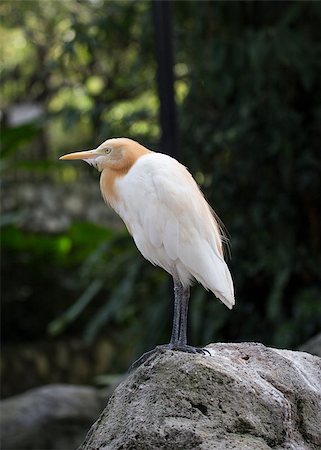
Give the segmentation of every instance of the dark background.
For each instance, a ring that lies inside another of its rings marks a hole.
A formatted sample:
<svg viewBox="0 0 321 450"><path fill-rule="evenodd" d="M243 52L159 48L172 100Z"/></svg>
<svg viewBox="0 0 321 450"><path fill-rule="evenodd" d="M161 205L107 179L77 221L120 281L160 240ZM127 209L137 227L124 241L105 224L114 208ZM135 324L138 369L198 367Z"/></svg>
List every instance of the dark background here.
<svg viewBox="0 0 321 450"><path fill-rule="evenodd" d="M98 376L123 372L139 353L169 339L171 310L170 280L167 274L145 262L120 222L105 207L99 193L98 173L83 163L58 162L59 154L94 147L109 137L126 136L135 139L152 149L157 149L161 138L154 21L151 2L93 1L43 2L1 1L2 115L1 191L2 283L2 392L5 397L30 387L51 382L96 383L105 379ZM321 95L321 7L319 2L178 2L171 2L174 83L177 111L179 159L189 168L228 230L232 257L229 262L236 289L236 307L231 313L200 286L193 287L190 317L190 339L195 346L217 341L258 341L271 346L295 349L321 330L321 221L320 217Z"/></svg>

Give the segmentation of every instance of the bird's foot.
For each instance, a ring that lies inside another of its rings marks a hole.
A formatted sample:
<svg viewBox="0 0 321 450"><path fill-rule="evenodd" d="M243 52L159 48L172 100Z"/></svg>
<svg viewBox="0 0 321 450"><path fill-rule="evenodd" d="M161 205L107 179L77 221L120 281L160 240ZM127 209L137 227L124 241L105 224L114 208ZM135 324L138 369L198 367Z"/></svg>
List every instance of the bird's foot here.
<svg viewBox="0 0 321 450"><path fill-rule="evenodd" d="M206 353L210 354L210 353L207 349L203 348L196 347L185 344L176 343L174 344L170 343L168 344L160 345L155 348L159 350L159 351L170 350L175 351L179 351L187 353L192 353L196 354L196 353L205 355Z"/></svg>
<svg viewBox="0 0 321 450"><path fill-rule="evenodd" d="M177 344L170 343L168 344L159 345L153 349L145 353L139 358L130 366L129 371L130 372L134 370L149 359L153 355L158 352L162 353L163 352L168 350L175 351L179 351L189 353L206 355L207 354L211 355L210 351L205 348L194 347L186 344L181 344L177 343Z"/></svg>

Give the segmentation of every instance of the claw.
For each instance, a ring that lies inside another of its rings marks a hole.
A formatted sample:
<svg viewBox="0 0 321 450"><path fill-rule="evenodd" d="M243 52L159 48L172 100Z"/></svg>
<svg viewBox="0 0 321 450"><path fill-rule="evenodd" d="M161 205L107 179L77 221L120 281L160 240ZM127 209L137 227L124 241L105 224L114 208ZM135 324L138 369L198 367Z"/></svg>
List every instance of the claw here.
<svg viewBox="0 0 321 450"><path fill-rule="evenodd" d="M158 351L158 347L155 348L145 353L132 363L128 370L129 374L130 373L148 360L152 355Z"/></svg>
<svg viewBox="0 0 321 450"><path fill-rule="evenodd" d="M203 354L207 354L206 353L210 356L211 356L211 352L206 348L202 348L201 351L202 349Z"/></svg>

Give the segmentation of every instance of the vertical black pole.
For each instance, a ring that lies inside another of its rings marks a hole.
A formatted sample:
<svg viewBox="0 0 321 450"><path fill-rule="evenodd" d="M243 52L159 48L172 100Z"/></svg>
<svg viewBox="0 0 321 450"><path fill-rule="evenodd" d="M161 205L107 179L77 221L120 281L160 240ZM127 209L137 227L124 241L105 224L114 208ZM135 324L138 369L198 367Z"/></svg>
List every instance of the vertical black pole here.
<svg viewBox="0 0 321 450"><path fill-rule="evenodd" d="M176 110L174 88L173 63L172 37L171 18L171 1L151 0L153 18L155 30L156 57L157 61L157 74L158 88L160 103L160 121L161 129L160 150L165 153L177 158L178 154L178 146L177 127ZM169 286L170 296L173 304L174 302L174 294L172 280Z"/></svg>
<svg viewBox="0 0 321 450"><path fill-rule="evenodd" d="M152 10L155 29L156 52L157 62L157 75L160 104L160 114L161 134L160 147L161 151L175 157L178 157L177 121L174 88L173 63L172 39L171 16L171 1L152 0Z"/></svg>

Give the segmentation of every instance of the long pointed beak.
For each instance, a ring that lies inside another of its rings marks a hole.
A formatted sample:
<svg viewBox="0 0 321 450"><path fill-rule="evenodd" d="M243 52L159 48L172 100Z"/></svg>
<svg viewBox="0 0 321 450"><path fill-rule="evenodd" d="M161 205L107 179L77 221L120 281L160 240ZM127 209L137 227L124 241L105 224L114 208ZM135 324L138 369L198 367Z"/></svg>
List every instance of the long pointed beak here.
<svg viewBox="0 0 321 450"><path fill-rule="evenodd" d="M97 157L101 155L102 154L98 152L97 149L92 150L84 151L83 151L66 154L60 157L59 159L62 160L77 160L81 159L82 160L87 159L91 159Z"/></svg>

